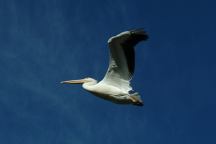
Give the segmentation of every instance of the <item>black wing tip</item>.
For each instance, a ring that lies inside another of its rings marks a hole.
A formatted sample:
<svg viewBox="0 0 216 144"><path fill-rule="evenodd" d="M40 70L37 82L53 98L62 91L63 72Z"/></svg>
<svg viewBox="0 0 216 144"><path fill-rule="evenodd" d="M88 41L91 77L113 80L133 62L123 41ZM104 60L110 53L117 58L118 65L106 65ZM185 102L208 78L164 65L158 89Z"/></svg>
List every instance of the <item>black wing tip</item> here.
<svg viewBox="0 0 216 144"><path fill-rule="evenodd" d="M149 37L146 31L145 32L143 28L137 28L139 29L134 29L129 31L131 34L132 35L139 38L139 39L143 40L147 40Z"/></svg>

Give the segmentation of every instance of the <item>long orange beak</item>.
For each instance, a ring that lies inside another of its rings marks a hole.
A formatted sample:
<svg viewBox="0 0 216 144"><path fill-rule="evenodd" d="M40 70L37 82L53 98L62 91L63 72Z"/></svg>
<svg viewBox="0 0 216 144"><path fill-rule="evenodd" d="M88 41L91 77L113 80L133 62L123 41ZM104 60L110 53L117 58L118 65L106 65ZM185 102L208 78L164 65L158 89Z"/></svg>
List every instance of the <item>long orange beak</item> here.
<svg viewBox="0 0 216 144"><path fill-rule="evenodd" d="M60 83L65 84L81 84L85 82L85 79L82 79L78 80L73 80L63 81Z"/></svg>

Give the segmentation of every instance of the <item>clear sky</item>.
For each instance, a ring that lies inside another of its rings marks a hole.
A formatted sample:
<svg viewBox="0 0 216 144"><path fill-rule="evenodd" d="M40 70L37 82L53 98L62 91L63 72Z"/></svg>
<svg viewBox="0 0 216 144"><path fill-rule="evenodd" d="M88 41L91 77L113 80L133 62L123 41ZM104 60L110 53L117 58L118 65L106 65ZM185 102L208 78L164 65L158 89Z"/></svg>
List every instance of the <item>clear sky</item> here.
<svg viewBox="0 0 216 144"><path fill-rule="evenodd" d="M216 30L215 7L216 3L209 0L93 0L81 0L77 1L69 0L0 0L0 124L0 144L135 144L216 144L216 126L216 75L216 60L215 56L216 50L215 38ZM108 66L108 53L107 42L108 38L120 32L136 28L144 28L149 34L150 38L147 42L139 44L136 48L136 68L132 85L142 96L145 102L145 107L118 105L99 99L84 91L80 86L62 85L58 82L65 80L82 78L88 76L101 80Z"/></svg>

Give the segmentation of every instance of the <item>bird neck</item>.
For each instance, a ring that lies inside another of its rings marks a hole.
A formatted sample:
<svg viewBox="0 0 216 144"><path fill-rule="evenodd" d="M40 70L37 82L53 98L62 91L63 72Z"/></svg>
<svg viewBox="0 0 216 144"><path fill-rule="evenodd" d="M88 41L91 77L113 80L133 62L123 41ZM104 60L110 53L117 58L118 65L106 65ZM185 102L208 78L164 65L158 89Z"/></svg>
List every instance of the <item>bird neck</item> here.
<svg viewBox="0 0 216 144"><path fill-rule="evenodd" d="M97 84L97 81L96 80L93 80L83 83L82 87L85 89L89 91L93 90L93 86Z"/></svg>

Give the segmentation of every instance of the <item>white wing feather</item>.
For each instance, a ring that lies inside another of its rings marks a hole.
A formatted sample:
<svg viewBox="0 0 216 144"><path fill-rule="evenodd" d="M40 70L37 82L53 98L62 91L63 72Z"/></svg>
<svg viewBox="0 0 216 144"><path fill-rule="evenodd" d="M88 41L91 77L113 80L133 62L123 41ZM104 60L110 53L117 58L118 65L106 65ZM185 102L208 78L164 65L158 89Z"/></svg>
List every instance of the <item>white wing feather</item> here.
<svg viewBox="0 0 216 144"><path fill-rule="evenodd" d="M100 83L111 85L117 87L123 91L127 92L133 89L130 85L130 81L132 77L134 70L134 49L133 47L139 42L147 39L147 35L144 31L139 29L140 30L136 30L123 32L109 39L108 42L110 49L110 54L109 67L104 78L103 79Z"/></svg>

